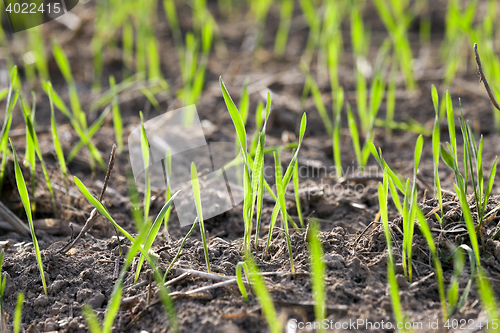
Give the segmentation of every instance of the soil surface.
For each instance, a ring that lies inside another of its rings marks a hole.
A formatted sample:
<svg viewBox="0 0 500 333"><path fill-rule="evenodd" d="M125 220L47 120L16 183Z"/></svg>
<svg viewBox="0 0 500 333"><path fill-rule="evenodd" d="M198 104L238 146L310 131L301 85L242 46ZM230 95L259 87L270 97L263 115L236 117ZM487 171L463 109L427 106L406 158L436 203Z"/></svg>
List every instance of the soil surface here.
<svg viewBox="0 0 500 333"><path fill-rule="evenodd" d="M307 223L312 217L320 221L327 268L326 284L328 320L338 323L330 331L345 331L347 323L364 320L354 331L387 332L394 329L377 327L376 323L394 321L387 283L387 247L382 228L375 222L378 209L377 185L383 174L372 157L364 179L360 179L345 114L342 118L342 159L348 181L340 182L333 172L333 148L311 96L302 105L301 96L305 78L300 68L300 59L308 34L307 28L296 28L290 36L285 58L274 59L272 53L274 38L265 38L263 47L252 52L245 48L255 31L244 16L225 19L218 18L216 1L208 5L217 19L228 53L210 55L203 94L197 106L208 142L234 141L235 130L221 95L218 77L222 77L233 99L238 102L244 80L249 77L250 113L247 131L253 133L255 126L253 111L269 89L273 98L271 119L268 125L267 145L281 145L295 140L302 112L307 112L308 126L299 156L302 210ZM0 230L0 241L6 241L3 269L8 281L4 297L6 311L12 319L18 291L24 291L23 328L30 332L83 332L88 330L80 308L89 303L102 321L116 280L116 264L120 265L118 243L112 227L103 217L98 217L91 231L66 255L57 252L71 237L70 221L76 234L90 215L92 208L71 180L68 197L64 192L64 181L57 166L50 133L50 107L41 87L33 87L37 95L37 120L40 141L58 201L56 209L52 206L41 169L37 168L35 220L55 223L55 227L37 229L49 294L44 295L31 239L8 230ZM439 47L443 39L444 9L436 2L431 9L432 27L431 44L422 53L417 26L410 33L414 54L422 65L416 92L405 92L402 78L398 78L395 120L401 122L411 118L431 128L434 120L434 111L430 93L432 84L436 84L441 95L449 88L456 108L460 97L464 116L484 138L483 158L487 175L500 148L499 137L495 131L491 104L471 65L460 74L450 88L441 86L444 72L439 56ZM265 199L259 248L253 253L267 283L279 314L278 320L289 321L291 333L294 322L314 322L314 315L305 229L292 230L291 236L296 274L292 274L283 232L276 227L268 257L263 252L274 202ZM192 275L169 284L170 292L181 292L173 298L181 330L185 332L267 332L268 328L259 304L252 293L246 303L235 284L189 295L184 293L216 282ZM397 266L397 276L403 308L410 321L424 325L418 331L438 332L443 328L438 291L428 248L419 231L415 230L414 250L414 281L410 284L403 275L401 263L402 224L395 206L389 205ZM114 324L114 332L169 332L169 323L154 287L150 289L150 269L145 265L136 287L133 281L134 270L129 271L124 281L123 303ZM210 260L214 274L234 277L236 264L242 260L241 245L244 227L240 206L204 222L209 234ZM469 243L457 198L445 194L445 220L441 226L431 214L428 220L440 252L447 287L454 271L453 260L443 260L452 254L451 247ZM98 96L91 88L93 59L90 47L92 24L84 24L76 36L63 45L68 55L85 111ZM128 197L127 174L131 171L127 145L117 158L104 201L115 221L131 233L135 231ZM389 136L385 128L376 128L374 144L381 148L388 163L404 177L412 177L413 155L417 134L396 130ZM169 91L159 96L160 108L156 111L142 94L128 92L120 97L120 108L124 119L125 137L139 125L139 111L144 110L146 120L182 105ZM190 227L180 227L174 210L166 232L155 241L152 252L157 254L162 270L168 267ZM500 296L500 242L491 238L500 219L495 217L485 227L485 243L480 263L489 276L496 294ZM181 275L184 269L206 271L199 229L195 228L168 277L169 281ZM438 204L432 197L433 172L431 138L426 136L419 174L419 200L424 213L432 212ZM157 31L162 51L162 70L171 87L178 86L180 73L168 24L161 19ZM86 148L69 165L70 176L77 175L94 194L99 194L104 178L103 170L91 173ZM346 92L347 100L355 107L355 81L348 24L342 24L342 31L346 45L345 61L339 69L339 80ZM0 200L25 221L25 214L15 186L13 162L9 159L6 185L0 195ZM463 307L450 319L479 321L487 318L478 301L475 284ZM103 87L107 87L108 75L114 75L120 83L123 63L119 47L104 53ZM115 137L109 116L93 140L106 161ZM371 26L373 39L371 53L375 54L386 32L373 9L365 10L365 24ZM78 137L62 114L58 113L59 131L66 155L78 142ZM52 58L49 67L55 89L68 101L67 87ZM275 36L280 9L272 7L265 26L265 36ZM452 171L442 164L440 168L442 187L452 192L454 180ZM318 83L331 116L330 84L319 77ZM43 26L44 31L60 33L61 39L69 33L60 23L53 21ZM165 199L165 193L153 192L151 213L156 215ZM82 18L91 17L94 9L92 2L76 7L74 13ZM24 125L20 109L14 111L13 130L22 133ZM190 9L180 8L181 29L189 29ZM22 157L26 138L21 133L11 136ZM468 261L459 280L461 293L471 276ZM18 51L23 34L16 34L11 41L14 54ZM298 221L294 200L287 200L288 212ZM283 166L287 166L293 152L282 151ZM500 199L493 195L486 211L493 209ZM90 124L102 110L87 112ZM441 137L444 143L449 136L443 123ZM378 117L385 118L385 100ZM266 165L273 165L272 156L266 156ZM428 325L440 320L437 330ZM484 331L475 325L469 331ZM492 194L500 194L496 184ZM266 180L274 185L273 175Z"/></svg>

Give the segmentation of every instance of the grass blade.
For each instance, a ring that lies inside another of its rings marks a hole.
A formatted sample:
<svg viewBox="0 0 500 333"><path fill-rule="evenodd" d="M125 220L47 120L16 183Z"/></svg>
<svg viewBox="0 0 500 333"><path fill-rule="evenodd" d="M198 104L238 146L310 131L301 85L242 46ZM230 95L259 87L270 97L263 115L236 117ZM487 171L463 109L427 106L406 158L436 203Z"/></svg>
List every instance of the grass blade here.
<svg viewBox="0 0 500 333"><path fill-rule="evenodd" d="M324 253L319 234L319 227L316 221L310 224L309 223L308 240L309 244L311 279L312 289L314 302L315 320L322 323L326 316L326 298L325 283L326 267L323 258ZM317 332L325 332L325 329L321 329Z"/></svg>
<svg viewBox="0 0 500 333"><path fill-rule="evenodd" d="M200 226L200 231L202 238L204 249L205 259L207 267L207 271L210 273L211 271L209 259L208 246L206 238L206 233L203 220L202 209L200 190L197 172L196 166L193 161L191 165L191 174L193 194L196 206L196 209Z"/></svg>
<svg viewBox="0 0 500 333"><path fill-rule="evenodd" d="M17 155L12 140L10 142L14 156L15 168L15 174L16 182L20 197L22 202L29 222L32 239L35 251L35 253L45 294L47 295L47 290L45 278L43 269L43 265L40 250L34 228L33 220L31 210L31 206L29 196L24 178L17 159Z"/></svg>

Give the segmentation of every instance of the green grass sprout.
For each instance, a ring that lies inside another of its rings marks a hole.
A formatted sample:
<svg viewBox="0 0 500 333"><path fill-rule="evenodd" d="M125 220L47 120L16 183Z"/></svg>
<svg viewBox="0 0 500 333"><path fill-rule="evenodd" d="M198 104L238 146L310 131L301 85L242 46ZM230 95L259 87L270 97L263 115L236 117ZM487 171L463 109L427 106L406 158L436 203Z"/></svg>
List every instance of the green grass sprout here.
<svg viewBox="0 0 500 333"><path fill-rule="evenodd" d="M165 215L171 206L175 198L180 191L178 191L172 195L170 199L166 202L156 217L148 232L143 248L147 251L149 251L153 243L156 238L162 223ZM134 282L137 282L141 271L142 266L145 259L142 255L137 265Z"/></svg>
<svg viewBox="0 0 500 333"><path fill-rule="evenodd" d="M19 333L21 325L22 307L24 299L24 294L21 290L18 295L17 302L14 314L13 323L13 332L15 333Z"/></svg>
<svg viewBox="0 0 500 333"><path fill-rule="evenodd" d="M379 183L378 190L379 202L382 222L388 250L388 254L387 269L389 288L393 312L396 322L400 323L404 320L399 293L399 288L396 280L395 271L395 264L393 255L391 233L388 220L387 200L388 188L388 182L389 180L387 171L384 169L384 184Z"/></svg>
<svg viewBox="0 0 500 333"><path fill-rule="evenodd" d="M245 263L243 262L238 262L236 266L236 270L237 284L240 291L246 302L248 303L248 296L243 280L243 275L242 273L243 269L244 269L248 277L248 268L247 268Z"/></svg>
<svg viewBox="0 0 500 333"><path fill-rule="evenodd" d="M140 112L141 126L141 149L143 157L145 180L144 208L144 221L147 223L149 215L151 196L150 180L149 176L150 156L150 148L148 139L144 125L144 121L142 112Z"/></svg>
<svg viewBox="0 0 500 333"><path fill-rule="evenodd" d="M198 219L200 226L200 231L202 239L204 250L206 264L208 273L211 272L209 256L208 247L206 236L206 230L204 224L203 216L202 211L202 205L201 201L199 181L196 166L193 161L191 165L191 177L193 193Z"/></svg>
<svg viewBox="0 0 500 333"><path fill-rule="evenodd" d="M7 97L6 109L4 121L1 132L0 141L0 152L2 155L2 160L0 166L0 190L2 189L5 176L5 171L7 163L7 157L10 152L8 149L8 144L9 132L11 127L12 119L12 113L17 101L19 94L18 90L12 96L14 85L16 85L17 75L17 66L14 66L11 72L11 78L8 92Z"/></svg>
<svg viewBox="0 0 500 333"><path fill-rule="evenodd" d="M55 117L54 107L52 97L52 86L50 82L48 82L47 87L47 92L51 109L51 130L54 147L56 152L56 156L59 163L60 168L64 178L64 182L65 186L67 201L69 204L69 198L68 181L67 174L68 172L65 159L64 154L59 138Z"/></svg>
<svg viewBox="0 0 500 333"><path fill-rule="evenodd" d="M263 314L266 320L269 327L271 333L277 333L282 332L282 324L277 314L276 309L274 305L273 300L267 288L263 277L259 274L259 270L250 252L245 252L245 263L248 269L249 275L249 282L251 285L252 289L256 295L259 303L261 305Z"/></svg>
<svg viewBox="0 0 500 333"><path fill-rule="evenodd" d="M188 232L183 239L175 256L172 260L165 272L163 279L163 281L165 281L167 276L174 264L180 256L181 254L182 249L185 243L189 237L192 233L195 228L197 221L198 223L198 218L196 218L191 228Z"/></svg>
<svg viewBox="0 0 500 333"><path fill-rule="evenodd" d="M113 94L112 106L113 118L113 127L115 131L115 135L119 154L123 151L123 123L120 111L118 102L118 98L115 79L112 75L109 79L110 84L110 88Z"/></svg>
<svg viewBox="0 0 500 333"><path fill-rule="evenodd" d="M322 322L326 317L326 296L325 283L326 267L323 258L324 253L319 234L319 227L316 221L309 224L308 238L310 258L311 281L314 303L315 321ZM320 329L319 332L324 332L324 329Z"/></svg>
<svg viewBox="0 0 500 333"><path fill-rule="evenodd" d="M43 265L40 250L35 232L31 210L31 206L29 196L24 178L17 159L17 155L13 143L9 138L12 149L14 156L15 170L15 174L16 182L19 194L25 210L29 223L30 227L31 235L34 247L36 257L45 294L47 294L47 290L45 277L43 269Z"/></svg>

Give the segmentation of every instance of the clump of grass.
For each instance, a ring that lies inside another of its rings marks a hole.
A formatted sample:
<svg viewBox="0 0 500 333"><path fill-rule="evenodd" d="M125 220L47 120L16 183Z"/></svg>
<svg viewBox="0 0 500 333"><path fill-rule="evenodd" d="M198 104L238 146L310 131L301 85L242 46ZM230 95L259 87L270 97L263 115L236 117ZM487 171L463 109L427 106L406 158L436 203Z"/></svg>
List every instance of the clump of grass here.
<svg viewBox="0 0 500 333"><path fill-rule="evenodd" d="M408 35L408 26L411 21L408 16L407 6L410 4L407 2L389 1L389 3L385 0L374 0L374 4L381 19L387 29L392 41L395 54L395 58L404 77L406 88L413 91L417 86L414 77L412 65L413 63L413 57Z"/></svg>
<svg viewBox="0 0 500 333"><path fill-rule="evenodd" d="M92 137L95 133L102 125L109 109L104 111L101 115L92 125L88 130L80 124L79 118L75 117L55 90L50 89L52 99L54 104L70 121L73 128L81 141L72 150L67 160L68 164L76 156L81 148L85 145L87 146L91 156L90 161L91 170L95 170L94 161L97 161L104 171L106 168L105 164L98 150L91 140ZM44 89L48 95L49 85L49 81L42 84Z"/></svg>
<svg viewBox="0 0 500 333"><path fill-rule="evenodd" d="M307 124L307 118L305 112L301 120L299 136L299 144L289 164L283 177L282 178L281 161L275 153L275 172L277 191L277 202L272 213L269 229L266 250L266 254L268 254L273 231L275 223L280 212L285 231L285 235L289 253L292 273L294 272L293 257L288 229L288 215L286 211L285 192L288 185L291 179L294 169L297 165L295 162L303 140Z"/></svg>
<svg viewBox="0 0 500 333"><path fill-rule="evenodd" d="M26 124L27 142L27 151L33 155L29 157L32 169L32 174L34 177L34 167L35 161L34 156L35 152L40 161L46 182L51 198L54 207L54 211L56 211L56 200L55 196L45 162L42 155L37 136L34 125L32 121L32 116L34 113L34 109L30 111L23 102L21 102L24 118ZM35 198L35 194L33 191L33 198ZM34 178L33 181L33 190L34 188Z"/></svg>
<svg viewBox="0 0 500 333"><path fill-rule="evenodd" d="M455 189L460 202L470 240L479 266L480 266L479 254L479 247L476 233L478 233L482 242L484 248L484 240L482 229L487 215L485 211L488 200L491 193L495 177L497 159L494 161L486 188L484 186L483 163L482 158L483 142L483 138L480 139L479 146L477 146L471 129L469 123L465 121L461 112L460 124L464 145L464 160L463 162L464 168L462 172L458 167L457 148L453 107L449 92L447 92L447 100L446 104L448 119L448 127L450 135L450 143L446 143L447 150L444 145L441 145L441 155L444 162L453 170L455 177ZM478 216L477 226L474 224L467 198L467 185L470 177L472 184L475 204ZM474 164L476 170L474 171Z"/></svg>
<svg viewBox="0 0 500 333"><path fill-rule="evenodd" d="M349 103L347 107L348 126L351 134L351 137L358 165L363 169L364 169L368 161L370 155L370 151L368 142L373 140L375 121L377 115L385 92L385 87L382 79L379 77L374 79L371 89L371 97L367 115L364 111L360 111L364 108L360 106L366 104L366 95L358 101L358 113L360 121L360 128L357 124ZM365 140L362 146L360 142L360 135L365 135Z"/></svg>
<svg viewBox="0 0 500 333"><path fill-rule="evenodd" d="M35 232L33 221L29 196L24 178L17 159L17 155L12 140L10 142L14 156L15 170L15 174L16 182L19 194L27 216L29 222L31 235L34 247L36 257L45 294L47 294L47 290L45 278L43 268L43 264L40 250Z"/></svg>
<svg viewBox="0 0 500 333"><path fill-rule="evenodd" d="M376 159L381 167L388 175L387 187L390 188L392 197L395 205L403 219L403 244L402 248L403 266L404 275L412 282L412 249L415 221L419 206L418 207L416 179L423 146L423 138L421 134L417 140L414 155L414 164L413 183L408 179L404 183L387 164L383 158L381 150L377 151L375 147L371 141L368 142L369 148L372 154ZM404 196L403 204L399 199L398 189Z"/></svg>
<svg viewBox="0 0 500 333"><path fill-rule="evenodd" d="M244 242L243 246L245 251L249 251L250 247L252 226L252 221L255 208L255 200L263 194L263 159L265 139L265 129L269 115L271 104L270 94L268 94L268 104L266 110L266 116L263 128L258 137L257 142L256 154L253 162L247 150L247 136L243 120L241 114L232 100L221 78L220 80L221 88L225 102L236 129L237 137L237 141L242 155L244 172L243 173L244 193L243 216L245 225ZM257 207L258 215L262 207ZM252 179L250 173L250 169L253 172ZM257 224L259 227L259 220Z"/></svg>
<svg viewBox="0 0 500 333"><path fill-rule="evenodd" d="M82 128L85 130L87 129L87 122L85 114L82 110L75 82L72 73L70 64L68 59L64 51L59 44L53 41L53 48L52 50L57 64L63 76L67 83L70 98L70 102L72 110L74 116L79 122Z"/></svg>

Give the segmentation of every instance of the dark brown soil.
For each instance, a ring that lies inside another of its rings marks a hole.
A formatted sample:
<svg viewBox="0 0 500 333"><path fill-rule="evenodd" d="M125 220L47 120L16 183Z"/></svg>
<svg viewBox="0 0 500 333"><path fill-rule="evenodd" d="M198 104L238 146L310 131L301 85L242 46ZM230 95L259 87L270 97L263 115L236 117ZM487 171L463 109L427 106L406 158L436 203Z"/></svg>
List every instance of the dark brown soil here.
<svg viewBox="0 0 500 333"><path fill-rule="evenodd" d="M296 134L302 112L307 113L309 123L298 163L308 170L301 180L303 216L319 219L323 231L321 235L327 267L326 283L328 320L343 323L362 319L373 323L394 321L387 285L387 248L384 234L378 223L366 228L376 217L378 210L377 186L381 173L373 159L369 161L372 180L350 181L341 186L330 170L333 166L333 147L310 96L303 107L300 101L304 79L299 65L308 30L300 28L291 35L285 59L272 59L273 38L265 39L263 48L250 54L242 49L243 41L249 37L251 24L241 17L233 20L220 20L219 25L228 52L226 56L211 55L206 76L204 93L196 107L201 117L214 125L204 133L209 141L234 140L234 128L221 95L218 77L222 77L233 99L238 100L244 79L248 76L256 91L250 97L249 134L254 132L253 112L265 88L273 92L272 114L268 128L267 145L282 145L291 132ZM23 328L41 331L82 332L88 330L80 308L90 303L102 320L116 280L114 276L118 245L112 226L100 216L93 228L67 255L57 252L70 238L67 224L83 225L93 209L70 180L70 206L65 205L64 182L57 166L49 132L43 130L50 122L48 101L40 87L35 87L37 94L37 120L40 131L39 138L53 182L57 185L58 209L52 208L41 169L36 172L36 219L54 219L65 228L60 232L37 230L48 287L48 296L44 295L31 239L12 232L0 230L0 240L8 240L3 268L8 281L4 299L7 313L12 318L18 292L24 290ZM417 92L406 92L399 81L395 121L404 121L411 117L430 128L435 117L429 89L434 82L442 93L449 88L456 107L460 96L465 118L470 120L477 132L485 135L483 158L487 175L500 148L499 137L495 132L491 105L471 66L450 88L441 86L442 63L438 59L439 46L443 38L444 12L436 3L432 13L432 43ZM291 233L296 275L291 275L288 255L281 231L276 229L268 258L259 250L253 252L261 271L273 273L265 278L282 320L314 321L314 316L307 246L302 229ZM252 294L247 304L236 287L224 287L189 296L173 298L182 332L267 332L268 328L259 304ZM390 205L389 213L394 236L397 270L403 309L411 321L424 323L422 331L441 331L428 328L429 321L442 320L437 286L428 248L417 229L414 244L414 283L410 285L402 275L401 256L401 221L394 206ZM118 312L114 332L169 332L169 323L153 289L150 299L147 284L133 289L133 270L125 278L123 298L137 297ZM242 258L240 250L244 227L240 206L205 222L210 236L210 259L214 273L235 276L235 266ZM92 24L84 26L77 37L65 45L84 106L88 107L97 97L91 90L92 57L90 47ZM128 152L128 147L118 157L104 201L115 220L130 232L134 232L127 187L127 174L130 170ZM388 163L405 178L413 174L413 152L417 134L395 130L389 137L384 128L376 128L375 145L381 147ZM468 244L466 232L444 232L460 223L460 209L456 198L447 195L446 219L443 226L430 218L429 222L443 259L451 254L450 245ZM125 136L139 124L138 112L143 109L147 119L182 106L170 93L161 100L161 109L156 111L142 95L128 93L120 106L125 124ZM491 279L495 292L499 295L500 264L500 242L491 239L499 219L495 217L485 228L486 243L481 263ZM433 180L431 139L426 136L419 177L419 196L425 214L438 205L431 197ZM158 236L153 251L157 250L162 270L169 265L189 228L180 228L174 211L168 228L171 238ZM173 44L167 23L161 21L158 29L164 56L162 63L166 78L172 86L179 82L179 70ZM197 227L187 242L175 267L206 271L199 231ZM69 166L71 174L78 176L93 193L99 193L105 175L100 169L92 176L88 163L88 152L84 149ZM345 64L339 70L339 79L351 104L355 106L354 77L348 25L342 28L346 45ZM13 212L25 219L10 165L6 184L0 198ZM474 285L465 305L452 319L486 319ZM352 177L357 171L350 135L345 125L341 136L343 165ZM114 139L111 117L92 140L106 159ZM62 114L58 114L59 129L67 155L78 142L78 138ZM122 65L120 56L105 53L103 85L107 87L107 76L113 74L120 80ZM203 278L189 277L170 285L170 291L187 291L214 283ZM50 72L56 90L67 100L66 86L52 58ZM372 35L386 36L386 32L373 11L367 10L366 23L372 26ZM275 36L280 11L272 8L266 24L266 36ZM443 163L440 173L443 188L452 191L454 181L452 172ZM265 201L261 243L266 237L273 204ZM442 259L446 286L453 273L453 262ZM154 193L152 213L158 212L164 199L164 193ZM16 109L13 122L15 130L23 130L21 110ZM94 11L90 3L76 8L75 13L82 17ZM467 263L459 282L461 292L471 276ZM43 25L46 31L66 32L56 21ZM23 151L25 138L21 135L12 138L19 152ZM416 27L411 35L416 56L420 47ZM326 105L330 105L328 84L320 82ZM356 331L382 332L392 329L371 329L361 326ZM288 200L289 214L296 216L295 202ZM150 281L146 264L139 281ZM291 152L282 152L285 165L291 159ZM188 17L191 11L182 7L179 15ZM98 116L97 111L87 114L90 122ZM492 209L500 199L495 196L488 207ZM12 41L13 45L24 37L18 33ZM446 141L448 134L443 125L442 140ZM384 102L379 117L385 117ZM259 83L264 78L269 79L264 86ZM494 186L494 194L500 194L498 186ZM180 274L174 270L169 279Z"/></svg>

